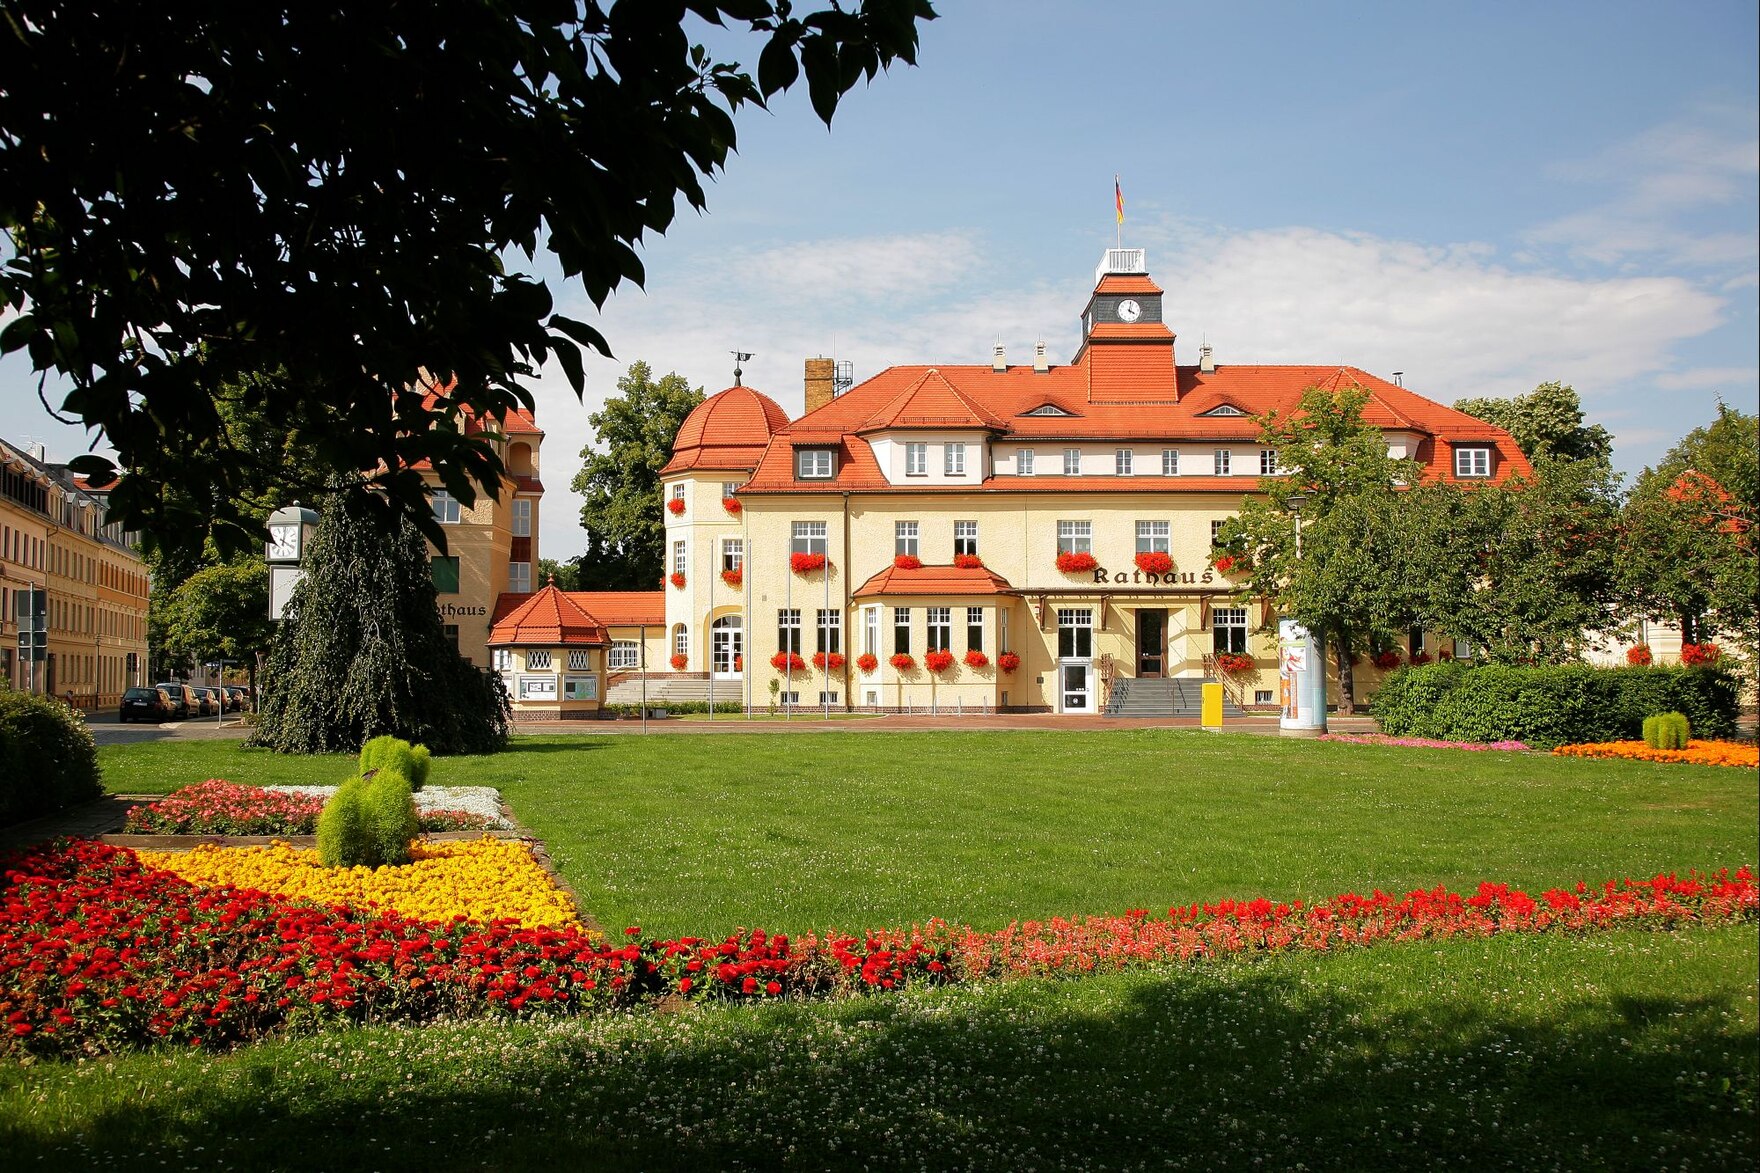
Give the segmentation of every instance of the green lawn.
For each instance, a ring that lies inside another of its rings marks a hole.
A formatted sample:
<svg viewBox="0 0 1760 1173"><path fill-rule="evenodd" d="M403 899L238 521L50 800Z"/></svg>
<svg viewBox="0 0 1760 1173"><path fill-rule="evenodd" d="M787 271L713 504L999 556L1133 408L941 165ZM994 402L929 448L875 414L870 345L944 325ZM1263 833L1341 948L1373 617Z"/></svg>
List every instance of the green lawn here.
<svg viewBox="0 0 1760 1173"><path fill-rule="evenodd" d="M1313 899L1352 889L1469 886L1487 878L1530 888L1754 862L1760 812L1749 771L1508 754L1390 748L1171 731L864 734L860 733L527 737L501 756L436 760L432 782L498 786L523 822L540 835L591 911L606 925L641 924L651 933L717 933L745 924L777 930L905 924L935 916L988 928L1021 919L1255 895ZM214 775L242 782L336 782L350 770L347 758L305 759L247 750L230 741L109 746L100 756L111 790L160 792Z"/></svg>
<svg viewBox="0 0 1760 1173"><path fill-rule="evenodd" d="M748 1169L1494 1168L1749 1168L1756 1143L1756 942L1752 924L1719 929L1463 940L1059 982L1026 981L825 1003L693 1008L530 1027L479 1025L348 1031L262 1045L225 1057L171 1053L0 1070L0 1147L9 1168L489 1169Z"/></svg>

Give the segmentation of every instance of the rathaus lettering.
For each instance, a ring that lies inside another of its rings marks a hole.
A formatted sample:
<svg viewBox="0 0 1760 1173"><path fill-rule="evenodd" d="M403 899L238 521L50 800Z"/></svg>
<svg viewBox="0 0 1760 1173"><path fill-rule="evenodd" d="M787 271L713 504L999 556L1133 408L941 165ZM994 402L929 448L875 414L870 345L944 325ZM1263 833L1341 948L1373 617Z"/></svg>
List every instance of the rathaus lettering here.
<svg viewBox="0 0 1760 1173"><path fill-rule="evenodd" d="M489 612L485 606L460 606L462 605L446 604L437 604L437 608L441 615L448 617L486 616Z"/></svg>
<svg viewBox="0 0 1760 1173"><path fill-rule="evenodd" d="M1132 583L1158 585L1208 585L1214 582L1214 572L1208 569L1201 572L1170 572L1166 574L1145 573L1139 569L1128 571L1118 570L1110 571L1105 568L1096 568L1093 572L1093 581L1098 584L1115 584Z"/></svg>

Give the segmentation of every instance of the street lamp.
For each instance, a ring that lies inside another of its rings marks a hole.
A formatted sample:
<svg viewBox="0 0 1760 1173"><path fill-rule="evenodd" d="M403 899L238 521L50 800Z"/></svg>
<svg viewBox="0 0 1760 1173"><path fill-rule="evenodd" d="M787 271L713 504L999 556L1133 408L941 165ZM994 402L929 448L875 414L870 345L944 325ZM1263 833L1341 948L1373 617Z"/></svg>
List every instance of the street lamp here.
<svg viewBox="0 0 1760 1173"><path fill-rule="evenodd" d="M1299 563L1301 556L1301 512L1308 499L1307 495L1302 493L1290 494L1286 499L1286 506L1294 517L1295 557Z"/></svg>

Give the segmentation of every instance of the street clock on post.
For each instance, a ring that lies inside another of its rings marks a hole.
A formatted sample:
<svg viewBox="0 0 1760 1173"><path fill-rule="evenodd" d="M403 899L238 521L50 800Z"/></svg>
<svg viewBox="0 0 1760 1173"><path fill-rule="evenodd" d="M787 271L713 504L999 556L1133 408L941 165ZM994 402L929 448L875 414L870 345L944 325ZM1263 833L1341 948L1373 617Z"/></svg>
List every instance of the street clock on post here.
<svg viewBox="0 0 1760 1173"><path fill-rule="evenodd" d="M268 522L269 539L265 546L265 556L270 572L270 618L280 620L303 571L302 562L319 519L316 511L293 504L274 511Z"/></svg>

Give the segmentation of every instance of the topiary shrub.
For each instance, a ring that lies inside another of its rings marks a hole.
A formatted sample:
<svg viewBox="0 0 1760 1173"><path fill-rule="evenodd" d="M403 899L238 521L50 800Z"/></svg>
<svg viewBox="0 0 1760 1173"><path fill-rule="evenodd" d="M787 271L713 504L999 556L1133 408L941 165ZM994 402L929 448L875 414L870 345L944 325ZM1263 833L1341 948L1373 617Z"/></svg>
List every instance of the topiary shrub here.
<svg viewBox="0 0 1760 1173"><path fill-rule="evenodd" d="M0 687L0 826L23 821L100 797L103 793L94 740L82 717L61 701Z"/></svg>
<svg viewBox="0 0 1760 1173"><path fill-rule="evenodd" d="M1690 721L1683 713L1671 712L1649 716L1643 720L1643 739L1649 748L1661 750L1679 750L1687 748L1691 735Z"/></svg>
<svg viewBox="0 0 1760 1173"><path fill-rule="evenodd" d="M360 807L375 857L375 865L398 865L410 862L410 844L420 831L413 801L411 783L407 776L393 766L379 769L367 782L361 794Z"/></svg>
<svg viewBox="0 0 1760 1173"><path fill-rule="evenodd" d="M356 776L344 782L326 803L319 816L316 829L317 845L321 862L327 867L373 866L375 851L368 830L361 800L366 783Z"/></svg>
<svg viewBox="0 0 1760 1173"><path fill-rule="evenodd" d="M425 784L431 760L428 749L424 746L413 746L408 742L389 734L371 739L362 747L359 759L360 773L365 776L376 770L387 769L396 770L407 779L412 791L419 792Z"/></svg>

